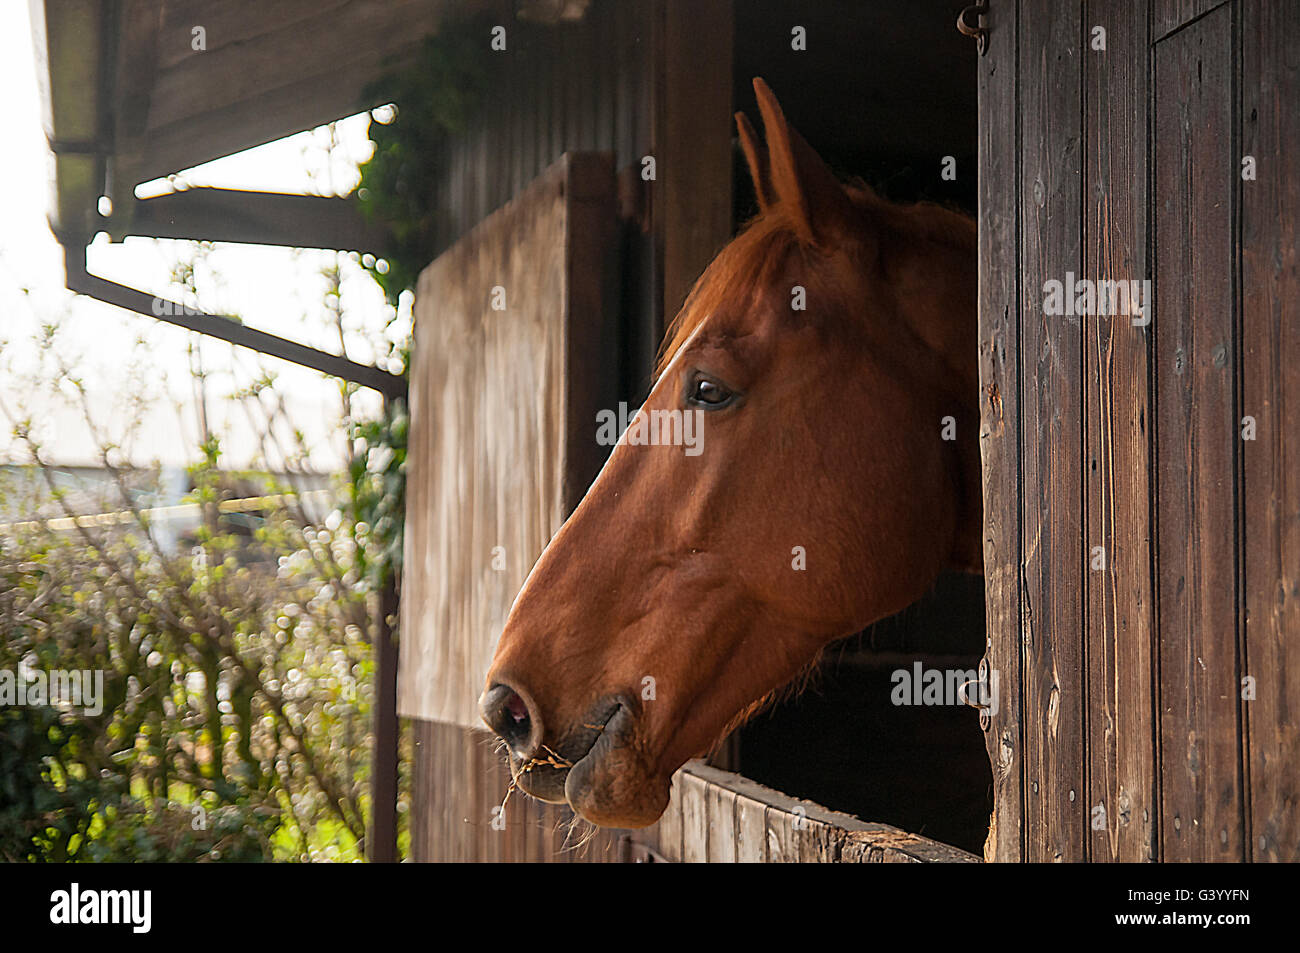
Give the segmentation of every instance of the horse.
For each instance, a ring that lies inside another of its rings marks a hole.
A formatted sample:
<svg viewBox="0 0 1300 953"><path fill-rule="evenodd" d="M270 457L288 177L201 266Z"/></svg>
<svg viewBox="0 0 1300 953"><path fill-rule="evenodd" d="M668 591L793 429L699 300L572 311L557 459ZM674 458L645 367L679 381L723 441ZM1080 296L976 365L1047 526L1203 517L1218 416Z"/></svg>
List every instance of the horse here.
<svg viewBox="0 0 1300 953"><path fill-rule="evenodd" d="M595 826L635 828L655 823L668 804L672 774L688 760L703 755L815 663L826 646L918 601L945 570L981 572L982 503L978 437L975 223L961 213L931 203L893 204L859 181L842 183L787 120L769 87L758 77L753 83L766 137L762 142L742 111L735 117L759 212L710 262L665 334L650 393L581 501L535 563L510 610L480 697L481 716L506 745L514 785L542 801L563 803ZM648 421L674 422L687 413L699 418L697 453L665 440L629 438Z"/></svg>

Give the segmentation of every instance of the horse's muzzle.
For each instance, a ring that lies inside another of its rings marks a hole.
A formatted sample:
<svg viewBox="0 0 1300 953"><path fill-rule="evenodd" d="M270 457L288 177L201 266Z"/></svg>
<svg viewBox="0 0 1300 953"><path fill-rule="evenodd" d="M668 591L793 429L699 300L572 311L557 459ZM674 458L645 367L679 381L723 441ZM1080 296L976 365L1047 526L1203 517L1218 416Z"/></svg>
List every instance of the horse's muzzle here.
<svg viewBox="0 0 1300 953"><path fill-rule="evenodd" d="M626 696L609 696L596 703L578 724L570 726L558 740L546 741L546 728L537 706L527 691L506 682L498 682L480 697L480 711L484 720L507 745L512 777L519 788L531 796L552 803L565 803L570 790L580 791L597 764L634 735L637 712L634 703ZM568 780L579 767L578 780L572 783Z"/></svg>

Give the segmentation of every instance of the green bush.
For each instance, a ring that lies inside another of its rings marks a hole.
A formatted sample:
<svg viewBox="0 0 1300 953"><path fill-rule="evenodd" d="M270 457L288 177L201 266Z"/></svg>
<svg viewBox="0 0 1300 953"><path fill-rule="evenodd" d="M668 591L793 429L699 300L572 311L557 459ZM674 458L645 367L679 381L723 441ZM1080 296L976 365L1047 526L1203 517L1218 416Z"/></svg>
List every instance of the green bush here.
<svg viewBox="0 0 1300 953"><path fill-rule="evenodd" d="M54 707L0 707L0 859L37 861L164 860L356 860L365 856L374 672L370 641L379 601L377 589L390 575L400 546L405 450L405 412L397 401L392 417L372 422L353 414L350 387L343 387L342 427L352 464L333 479L328 506L308 507L301 482L306 449L287 454L286 473L234 472L224 466L219 436L207 434L189 476L196 526L178 547L163 544L144 501L161 496L161 472L127 464L111 442L103 443L99 497L73 496L24 419L13 428L31 463L0 468L0 514L36 514L0 532L0 671L102 671L104 701L99 714ZM235 398L275 408L265 426L301 440L268 378ZM80 380L64 368L30 385L73 392L91 409Z"/></svg>

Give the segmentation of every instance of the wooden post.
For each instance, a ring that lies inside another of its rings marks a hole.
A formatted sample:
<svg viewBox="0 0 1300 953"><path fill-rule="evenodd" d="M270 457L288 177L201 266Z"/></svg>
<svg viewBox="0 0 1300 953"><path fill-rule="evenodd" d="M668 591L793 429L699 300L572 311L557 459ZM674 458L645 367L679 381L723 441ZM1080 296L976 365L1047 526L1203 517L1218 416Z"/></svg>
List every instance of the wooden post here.
<svg viewBox="0 0 1300 953"><path fill-rule="evenodd" d="M379 594L378 615L374 629L375 678L371 792L371 823L366 845L368 858L372 863L391 863L397 861L397 811L399 728L397 712L398 645L394 625L399 609L396 569L392 569ZM390 417L391 399L385 399L385 418Z"/></svg>
<svg viewBox="0 0 1300 953"><path fill-rule="evenodd" d="M655 228L662 269L662 322L666 326L679 310L693 284L732 234L731 170L734 127L732 104L733 23L732 0L662 0L658 12L655 149L657 157Z"/></svg>

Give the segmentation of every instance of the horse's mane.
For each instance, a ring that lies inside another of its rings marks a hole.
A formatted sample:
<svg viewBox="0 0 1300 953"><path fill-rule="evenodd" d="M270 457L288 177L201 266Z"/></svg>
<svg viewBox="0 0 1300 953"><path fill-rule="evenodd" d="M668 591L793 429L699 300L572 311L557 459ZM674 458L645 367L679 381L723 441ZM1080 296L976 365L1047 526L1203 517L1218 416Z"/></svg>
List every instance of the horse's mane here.
<svg viewBox="0 0 1300 953"><path fill-rule="evenodd" d="M722 302L722 297L734 295L736 288L751 289L752 295L773 284L791 256L802 253L800 242L790 222L777 211L768 211L753 218L715 258L689 293L682 307L667 329L657 362L655 376L659 376L681 347Z"/></svg>
<svg viewBox="0 0 1300 953"><path fill-rule="evenodd" d="M711 313L737 288L762 289L773 285L792 257L808 258L818 253L802 244L789 217L779 204L751 219L707 268L668 327L658 355L655 372L656 380L679 350ZM862 218L864 228L888 238L875 244L883 255L904 245L937 245L964 252L973 260L976 249L976 226L971 216L929 201L901 205L882 198L858 179L844 184L845 191ZM808 269L811 276L817 276L818 269Z"/></svg>

